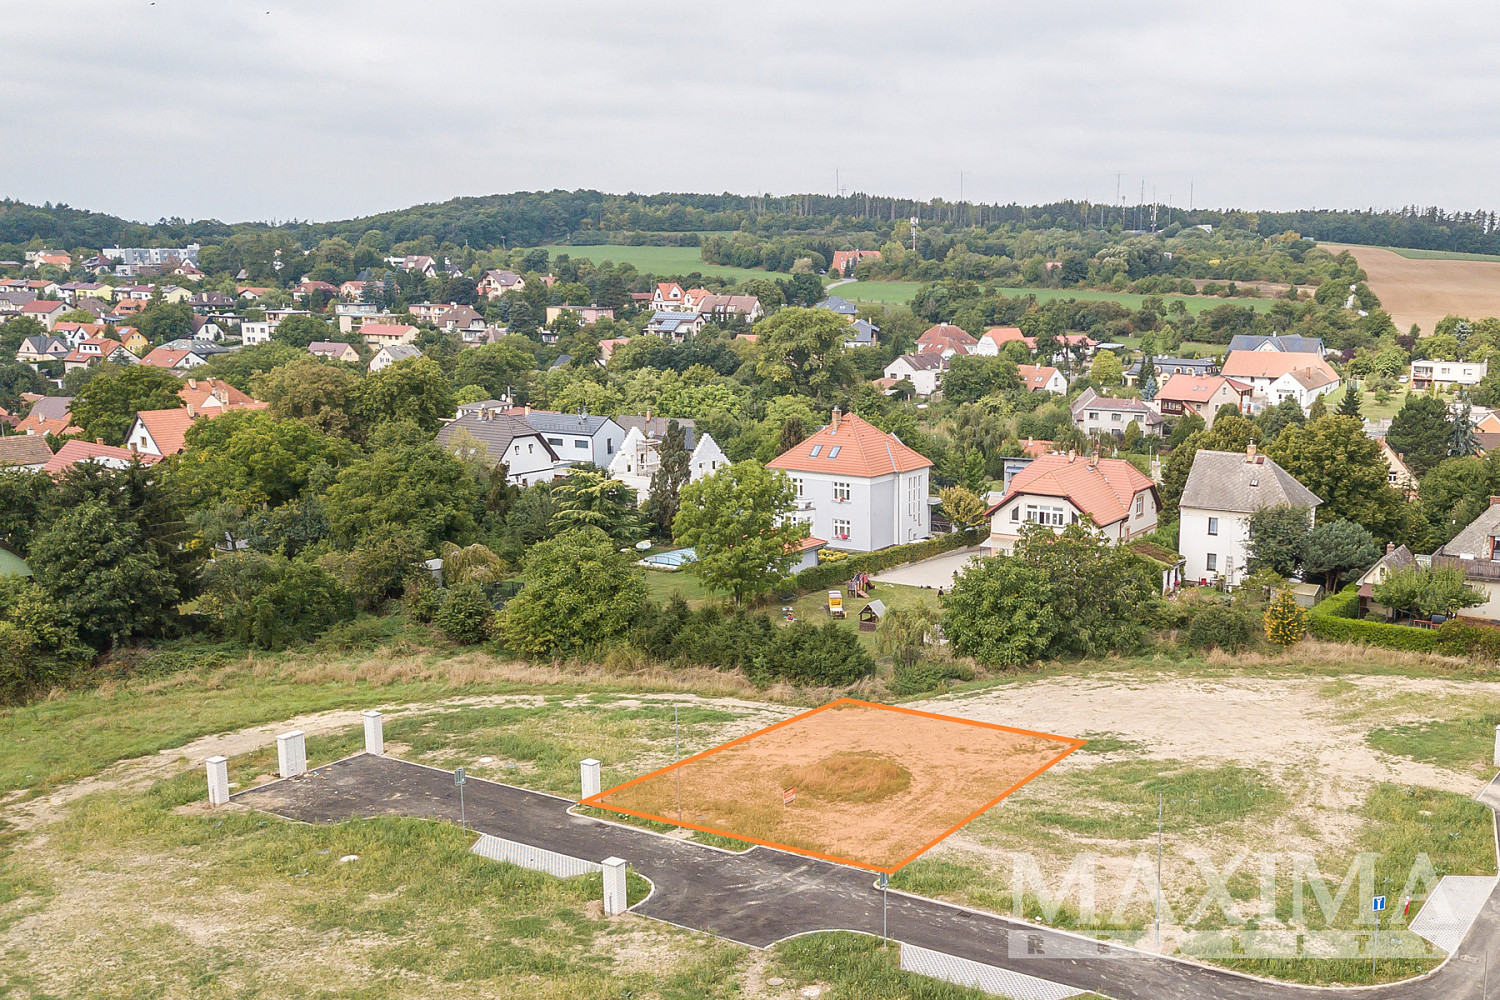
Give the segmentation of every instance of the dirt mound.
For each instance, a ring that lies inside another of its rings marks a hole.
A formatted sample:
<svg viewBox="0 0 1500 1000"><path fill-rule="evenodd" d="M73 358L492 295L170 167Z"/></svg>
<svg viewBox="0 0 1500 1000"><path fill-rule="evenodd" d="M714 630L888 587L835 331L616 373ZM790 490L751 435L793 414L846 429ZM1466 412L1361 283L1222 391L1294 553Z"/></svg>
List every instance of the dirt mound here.
<svg viewBox="0 0 1500 1000"><path fill-rule="evenodd" d="M782 780L786 786L796 788L799 795L806 795L823 800L837 802L872 803L906 790L911 782L911 772L894 761L875 753L844 752L830 755L814 763L785 771Z"/></svg>

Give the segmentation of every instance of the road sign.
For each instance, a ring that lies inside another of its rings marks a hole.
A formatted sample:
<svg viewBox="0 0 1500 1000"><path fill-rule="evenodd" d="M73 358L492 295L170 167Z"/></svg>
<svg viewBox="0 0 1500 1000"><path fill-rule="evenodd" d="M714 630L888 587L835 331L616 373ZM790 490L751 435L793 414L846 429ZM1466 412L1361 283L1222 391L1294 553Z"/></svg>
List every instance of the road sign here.
<svg viewBox="0 0 1500 1000"><path fill-rule="evenodd" d="M889 874L885 873L881 873L878 882L879 887L883 889L888 888L889 884Z"/></svg>
<svg viewBox="0 0 1500 1000"><path fill-rule="evenodd" d="M1386 910L1387 897L1383 895L1372 897L1372 912L1380 912Z"/></svg>
<svg viewBox="0 0 1500 1000"><path fill-rule="evenodd" d="M796 791L795 787L784 789L783 796L784 806L790 806L795 801L796 795Z"/></svg>
<svg viewBox="0 0 1500 1000"><path fill-rule="evenodd" d="M457 768L454 772L454 781L456 786L462 786L466 783L465 768Z"/></svg>

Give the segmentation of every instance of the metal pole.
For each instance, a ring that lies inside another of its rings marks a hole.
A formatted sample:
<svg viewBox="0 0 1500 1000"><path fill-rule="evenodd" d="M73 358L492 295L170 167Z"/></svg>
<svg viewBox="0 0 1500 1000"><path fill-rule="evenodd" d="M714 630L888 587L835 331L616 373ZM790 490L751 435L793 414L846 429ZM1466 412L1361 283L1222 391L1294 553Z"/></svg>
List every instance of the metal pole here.
<svg viewBox="0 0 1500 1000"><path fill-rule="evenodd" d="M461 811L461 828L466 831L466 815L464 799L464 789L462 784L459 784Z"/></svg>
<svg viewBox="0 0 1500 1000"><path fill-rule="evenodd" d="M883 872L880 877L880 886L882 890L882 931L883 947L888 946L888 922L887 917L889 874Z"/></svg>
<svg viewBox="0 0 1500 1000"><path fill-rule="evenodd" d="M679 763L681 759L680 752L680 738L679 707L674 705L674 764ZM679 767L676 771L677 813L679 831L682 827L681 778L681 772Z"/></svg>
<svg viewBox="0 0 1500 1000"><path fill-rule="evenodd" d="M1375 924L1372 936L1372 981L1376 976L1376 958L1378 949L1379 916L1378 911L1374 914L1375 920Z"/></svg>
<svg viewBox="0 0 1500 1000"><path fill-rule="evenodd" d="M1157 946L1160 947L1161 941L1160 933L1162 890L1162 851L1164 807L1164 793L1159 792L1158 844L1155 932Z"/></svg>

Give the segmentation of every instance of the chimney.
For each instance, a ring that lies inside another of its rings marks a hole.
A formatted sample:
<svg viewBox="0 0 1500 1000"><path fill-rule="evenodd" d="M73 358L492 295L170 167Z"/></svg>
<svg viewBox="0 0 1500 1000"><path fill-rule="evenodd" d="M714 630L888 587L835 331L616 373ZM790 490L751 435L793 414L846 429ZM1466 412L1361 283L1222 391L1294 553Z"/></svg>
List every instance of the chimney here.
<svg viewBox="0 0 1500 1000"><path fill-rule="evenodd" d="M1500 505L1500 496L1492 496L1490 499L1490 506Z"/></svg>
<svg viewBox="0 0 1500 1000"><path fill-rule="evenodd" d="M1393 553L1395 549L1394 542L1388 541L1386 548L1386 554L1389 555Z"/></svg>
<svg viewBox="0 0 1500 1000"><path fill-rule="evenodd" d="M1257 450L1256 445L1252 442L1247 446L1246 453L1246 463L1254 463L1256 458Z"/></svg>
<svg viewBox="0 0 1500 1000"><path fill-rule="evenodd" d="M1067 454L1067 459L1070 464L1074 463L1077 457L1077 453L1075 449L1070 449Z"/></svg>
<svg viewBox="0 0 1500 1000"><path fill-rule="evenodd" d="M837 405L832 409L830 428L832 433L836 433L839 429L841 414L841 409Z"/></svg>
<svg viewBox="0 0 1500 1000"><path fill-rule="evenodd" d="M194 378L190 378L188 381L189 388L196 389L197 387L197 380Z"/></svg>

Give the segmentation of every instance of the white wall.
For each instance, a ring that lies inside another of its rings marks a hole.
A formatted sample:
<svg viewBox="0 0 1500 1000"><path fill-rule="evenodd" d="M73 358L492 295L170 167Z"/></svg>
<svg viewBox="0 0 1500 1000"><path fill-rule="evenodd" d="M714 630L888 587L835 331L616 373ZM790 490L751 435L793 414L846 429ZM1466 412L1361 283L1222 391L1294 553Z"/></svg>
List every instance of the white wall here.
<svg viewBox="0 0 1500 1000"><path fill-rule="evenodd" d="M1182 507L1180 513L1178 552L1185 557L1184 580L1190 582L1203 580L1214 581L1222 577L1231 585L1238 584L1244 573L1248 535L1248 515L1237 513ZM1216 556L1216 570L1208 570L1207 557L1210 552ZM1210 518L1217 519L1217 535L1209 534Z"/></svg>

